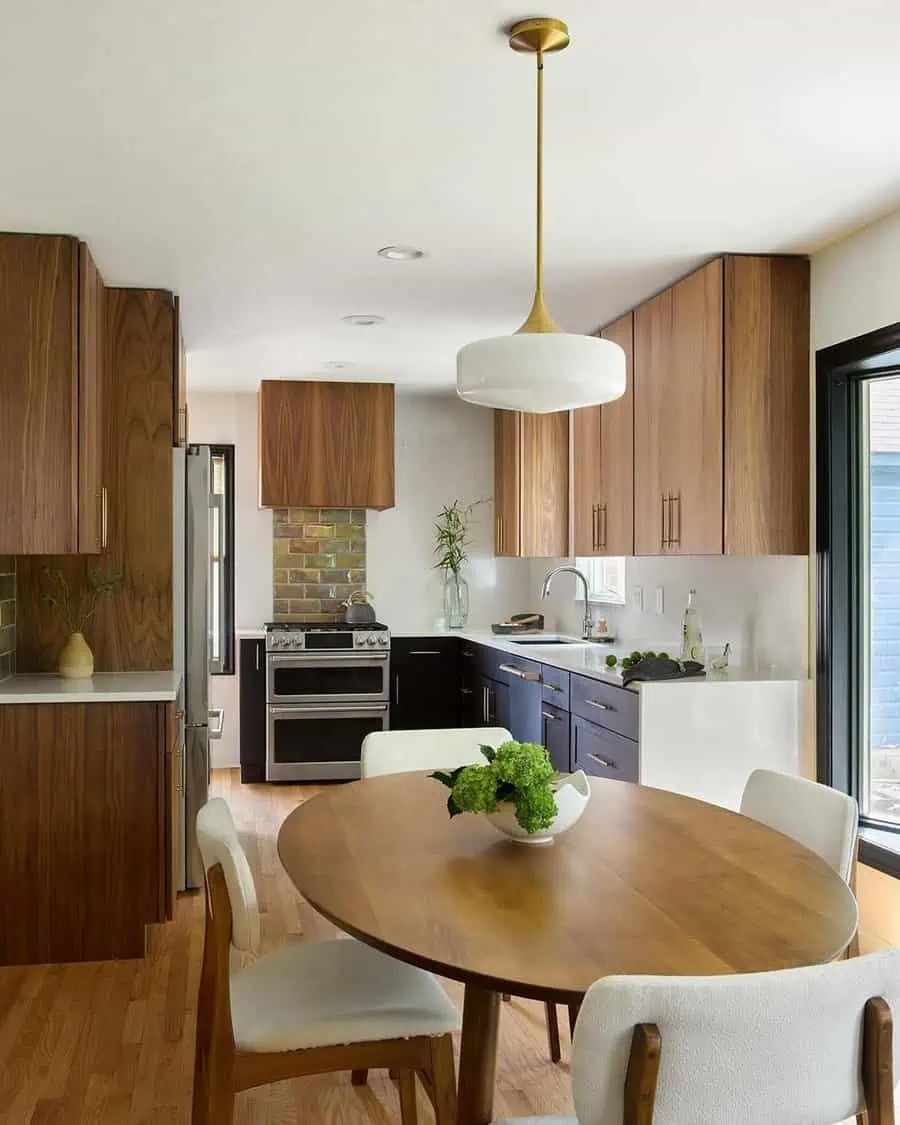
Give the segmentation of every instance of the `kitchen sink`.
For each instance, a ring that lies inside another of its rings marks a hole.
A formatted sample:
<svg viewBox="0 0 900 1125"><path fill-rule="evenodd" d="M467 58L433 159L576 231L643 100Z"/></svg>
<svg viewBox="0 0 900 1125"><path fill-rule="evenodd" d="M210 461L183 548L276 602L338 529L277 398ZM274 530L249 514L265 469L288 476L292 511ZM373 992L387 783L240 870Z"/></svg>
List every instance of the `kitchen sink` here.
<svg viewBox="0 0 900 1125"><path fill-rule="evenodd" d="M506 640L510 643L525 646L541 646L539 647L566 645L585 645L590 642L574 639L550 635L542 636L536 635L520 637L508 636L502 639Z"/></svg>

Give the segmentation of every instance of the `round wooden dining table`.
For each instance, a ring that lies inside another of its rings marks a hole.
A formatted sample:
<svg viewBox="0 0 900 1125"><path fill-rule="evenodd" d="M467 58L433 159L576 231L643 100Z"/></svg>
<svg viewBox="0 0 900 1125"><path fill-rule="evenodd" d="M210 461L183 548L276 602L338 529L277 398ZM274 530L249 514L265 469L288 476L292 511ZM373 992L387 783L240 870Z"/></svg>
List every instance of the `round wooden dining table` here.
<svg viewBox="0 0 900 1125"><path fill-rule="evenodd" d="M325 790L300 806L284 821L277 843L281 862L301 895L336 926L377 949L465 984L459 1075L459 1125L485 1125L492 1120L500 995L504 993L577 1006L594 980L612 974L702 975L752 972L827 962L843 954L857 928L857 906L849 887L823 860L787 837L735 812L672 793L622 782L592 779L592 796L579 823L549 846L528 846L509 841L481 816L447 817L447 789L421 772L383 776Z"/></svg>

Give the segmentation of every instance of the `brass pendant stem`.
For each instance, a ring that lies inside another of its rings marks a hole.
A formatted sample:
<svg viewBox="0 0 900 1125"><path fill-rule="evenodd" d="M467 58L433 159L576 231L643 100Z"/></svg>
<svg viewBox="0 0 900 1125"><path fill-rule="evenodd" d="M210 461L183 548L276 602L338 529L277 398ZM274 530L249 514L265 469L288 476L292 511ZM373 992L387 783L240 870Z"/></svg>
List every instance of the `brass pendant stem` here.
<svg viewBox="0 0 900 1125"><path fill-rule="evenodd" d="M547 310L543 296L543 76L544 66L543 51L539 49L536 53L537 63L537 122L536 131L537 141L536 164L536 267L535 292L532 307L526 320L518 330L519 333L556 332L558 328Z"/></svg>

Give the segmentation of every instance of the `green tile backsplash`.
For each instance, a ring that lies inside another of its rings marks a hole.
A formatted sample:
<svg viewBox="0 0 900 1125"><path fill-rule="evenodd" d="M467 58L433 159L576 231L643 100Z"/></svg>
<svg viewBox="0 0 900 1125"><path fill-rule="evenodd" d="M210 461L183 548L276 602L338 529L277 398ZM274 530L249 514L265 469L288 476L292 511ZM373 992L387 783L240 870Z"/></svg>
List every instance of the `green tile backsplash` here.
<svg viewBox="0 0 900 1125"><path fill-rule="evenodd" d="M355 590L365 590L366 542L366 512L361 509L290 508L273 510L274 616L276 620L301 617L313 621L329 622L343 619L342 603Z"/></svg>

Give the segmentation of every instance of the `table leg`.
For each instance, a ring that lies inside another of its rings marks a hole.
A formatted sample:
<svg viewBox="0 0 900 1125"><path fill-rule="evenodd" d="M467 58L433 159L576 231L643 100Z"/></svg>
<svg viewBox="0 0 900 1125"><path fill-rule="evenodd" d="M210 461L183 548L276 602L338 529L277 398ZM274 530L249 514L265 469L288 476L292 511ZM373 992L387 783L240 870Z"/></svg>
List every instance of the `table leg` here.
<svg viewBox="0 0 900 1125"><path fill-rule="evenodd" d="M458 1125L490 1125L493 1119L493 1104L496 1068L500 998L499 994L468 983L465 988L459 1070L458 1099Z"/></svg>

